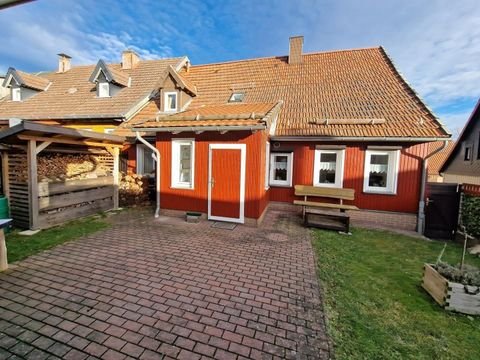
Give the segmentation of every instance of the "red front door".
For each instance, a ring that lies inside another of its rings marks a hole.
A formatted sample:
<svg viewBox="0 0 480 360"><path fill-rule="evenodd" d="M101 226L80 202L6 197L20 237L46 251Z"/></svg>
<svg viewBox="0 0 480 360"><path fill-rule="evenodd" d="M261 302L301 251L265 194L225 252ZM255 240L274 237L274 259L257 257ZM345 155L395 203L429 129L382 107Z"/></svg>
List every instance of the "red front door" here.
<svg viewBox="0 0 480 360"><path fill-rule="evenodd" d="M209 218L215 220L220 220L238 222L243 222L244 175L243 165L245 157L245 145L229 145L213 144L210 148L210 179L209 184L210 188L209 197Z"/></svg>

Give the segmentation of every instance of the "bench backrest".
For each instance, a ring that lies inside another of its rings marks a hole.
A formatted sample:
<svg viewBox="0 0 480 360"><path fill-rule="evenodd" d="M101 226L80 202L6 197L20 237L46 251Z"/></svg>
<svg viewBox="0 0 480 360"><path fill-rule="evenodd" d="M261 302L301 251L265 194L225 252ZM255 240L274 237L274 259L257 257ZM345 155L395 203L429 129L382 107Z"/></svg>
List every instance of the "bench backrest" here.
<svg viewBox="0 0 480 360"><path fill-rule="evenodd" d="M319 187L303 185L295 185L295 196L307 196L322 197L338 199L347 200L354 200L355 190L348 188L331 188Z"/></svg>

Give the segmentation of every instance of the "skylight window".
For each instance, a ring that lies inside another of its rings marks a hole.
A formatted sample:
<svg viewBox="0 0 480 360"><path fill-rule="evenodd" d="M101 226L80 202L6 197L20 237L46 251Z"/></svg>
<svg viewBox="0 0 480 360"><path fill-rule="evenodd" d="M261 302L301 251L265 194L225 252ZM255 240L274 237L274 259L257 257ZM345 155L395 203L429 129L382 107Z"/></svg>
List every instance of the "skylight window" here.
<svg viewBox="0 0 480 360"><path fill-rule="evenodd" d="M229 100L229 102L242 102L244 100L245 94L246 93L240 92L233 92Z"/></svg>

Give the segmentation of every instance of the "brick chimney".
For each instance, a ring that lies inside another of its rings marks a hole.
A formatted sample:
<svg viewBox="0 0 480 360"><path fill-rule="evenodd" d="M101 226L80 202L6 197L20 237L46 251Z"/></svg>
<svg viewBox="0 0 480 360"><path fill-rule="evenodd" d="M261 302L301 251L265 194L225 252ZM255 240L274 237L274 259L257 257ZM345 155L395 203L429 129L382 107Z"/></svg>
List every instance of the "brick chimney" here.
<svg viewBox="0 0 480 360"><path fill-rule="evenodd" d="M135 68L138 63L139 63L140 59L139 55L132 50L124 50L122 54L122 69L131 69Z"/></svg>
<svg viewBox="0 0 480 360"><path fill-rule="evenodd" d="M59 53L58 56L59 56L58 61L58 72L60 73L64 73L70 70L71 68L71 58L70 56L63 53Z"/></svg>
<svg viewBox="0 0 480 360"><path fill-rule="evenodd" d="M289 50L288 63L291 64L295 64L302 63L303 44L304 38L303 36L293 36L295 37L290 37L289 42L290 42L289 46Z"/></svg>

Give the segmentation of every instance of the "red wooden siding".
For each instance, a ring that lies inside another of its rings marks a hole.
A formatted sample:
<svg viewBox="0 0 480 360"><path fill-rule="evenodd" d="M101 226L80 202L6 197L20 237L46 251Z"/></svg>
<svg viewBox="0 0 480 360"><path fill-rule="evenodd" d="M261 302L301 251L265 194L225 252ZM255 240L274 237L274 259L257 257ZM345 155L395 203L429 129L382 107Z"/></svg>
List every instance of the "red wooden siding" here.
<svg viewBox="0 0 480 360"><path fill-rule="evenodd" d="M264 178L257 174L264 174L265 133L260 131L253 134L249 132L230 132L221 136L217 133L204 133L198 135L194 133L182 133L177 135L158 133L156 141L156 146L161 154L161 208L188 211L208 212L208 158L209 144L228 143L246 143L246 171L245 194L245 218L259 218L267 202L264 186ZM179 139L186 138L195 139L195 162L194 189L176 189L171 187L171 139Z"/></svg>
<svg viewBox="0 0 480 360"><path fill-rule="evenodd" d="M221 217L234 218L238 219L240 216L240 187L241 181L240 177L241 167L241 149L212 149L212 176L214 183L211 189L211 215Z"/></svg>
<svg viewBox="0 0 480 360"><path fill-rule="evenodd" d="M136 173L136 146L134 145L128 145L123 147L122 152L122 153L126 154L127 160L127 173L130 174Z"/></svg>
<svg viewBox="0 0 480 360"><path fill-rule="evenodd" d="M349 144L345 152L344 175L343 187L355 189L355 201L352 203L362 209L417 213L420 189L421 175L421 159L427 154L428 144L407 145L402 149L400 158L397 191L397 195L386 195L363 193L364 168L366 144ZM277 151L293 151L293 184L313 185L314 148L316 144L306 143L282 143ZM292 202L294 198L294 188L270 187L270 201ZM272 151L277 150L272 146Z"/></svg>

